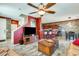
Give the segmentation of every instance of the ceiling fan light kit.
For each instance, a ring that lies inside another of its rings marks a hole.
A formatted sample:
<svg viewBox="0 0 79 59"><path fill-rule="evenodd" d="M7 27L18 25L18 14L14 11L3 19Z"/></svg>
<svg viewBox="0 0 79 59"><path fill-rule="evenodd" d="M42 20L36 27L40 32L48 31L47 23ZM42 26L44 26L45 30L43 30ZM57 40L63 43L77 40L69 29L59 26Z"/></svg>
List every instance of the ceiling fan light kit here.
<svg viewBox="0 0 79 59"><path fill-rule="evenodd" d="M39 15L44 15L45 13L45 11L41 11L43 10L39 11L38 12Z"/></svg>
<svg viewBox="0 0 79 59"><path fill-rule="evenodd" d="M37 13L41 16L42 16L46 13L52 14L57 13L55 11L47 9L55 5L57 3L48 3L45 5L42 3L40 3L40 5L38 7L30 3L28 3L26 4L32 7L33 7L39 11L32 12L28 14L32 14Z"/></svg>

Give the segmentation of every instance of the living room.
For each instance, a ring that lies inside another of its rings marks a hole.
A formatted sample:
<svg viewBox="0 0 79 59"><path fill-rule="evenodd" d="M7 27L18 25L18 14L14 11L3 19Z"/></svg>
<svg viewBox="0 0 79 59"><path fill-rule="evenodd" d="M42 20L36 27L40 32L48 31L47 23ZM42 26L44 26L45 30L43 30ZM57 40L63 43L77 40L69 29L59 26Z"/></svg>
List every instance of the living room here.
<svg viewBox="0 0 79 59"><path fill-rule="evenodd" d="M0 33L0 55L3 56L8 56L6 55L13 56L18 56L16 55L21 56L70 56L68 55L74 56L78 56L79 54L78 50L79 46L79 27L78 29L79 23L79 4L77 3L0 3L0 25L1 23L0 30L1 28ZM71 52L74 51L73 53ZM4 54L3 52L4 50Z"/></svg>

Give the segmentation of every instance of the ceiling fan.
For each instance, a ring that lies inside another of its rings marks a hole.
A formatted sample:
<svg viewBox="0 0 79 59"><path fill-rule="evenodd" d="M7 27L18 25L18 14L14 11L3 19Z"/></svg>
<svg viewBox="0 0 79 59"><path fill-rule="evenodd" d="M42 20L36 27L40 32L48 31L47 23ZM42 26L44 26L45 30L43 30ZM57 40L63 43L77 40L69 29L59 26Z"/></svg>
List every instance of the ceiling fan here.
<svg viewBox="0 0 79 59"><path fill-rule="evenodd" d="M38 7L34 5L31 3L27 3L27 5L28 5L35 8L36 9L38 10L30 13L28 14L32 14L37 13L41 16L42 16L46 13L52 14L57 13L55 11L47 9L55 5L57 3L48 3L45 5L42 3L40 3Z"/></svg>

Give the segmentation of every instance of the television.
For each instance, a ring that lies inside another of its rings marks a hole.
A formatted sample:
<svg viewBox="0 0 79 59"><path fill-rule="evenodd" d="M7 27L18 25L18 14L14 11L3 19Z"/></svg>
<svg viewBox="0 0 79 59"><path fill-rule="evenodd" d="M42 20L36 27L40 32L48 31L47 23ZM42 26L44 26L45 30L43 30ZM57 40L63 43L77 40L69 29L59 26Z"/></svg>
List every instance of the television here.
<svg viewBox="0 0 79 59"><path fill-rule="evenodd" d="M30 35L34 34L35 36L36 32L36 28L34 27L24 27L24 35Z"/></svg>

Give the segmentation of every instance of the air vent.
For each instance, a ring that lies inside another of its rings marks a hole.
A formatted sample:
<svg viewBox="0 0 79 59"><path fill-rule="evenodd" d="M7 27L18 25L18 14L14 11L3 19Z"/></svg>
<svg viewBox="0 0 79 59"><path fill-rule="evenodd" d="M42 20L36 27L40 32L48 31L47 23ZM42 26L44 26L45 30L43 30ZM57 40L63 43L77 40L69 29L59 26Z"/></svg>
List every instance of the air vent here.
<svg viewBox="0 0 79 59"><path fill-rule="evenodd" d="M18 16L22 17L26 17L26 15L25 14L21 14Z"/></svg>

